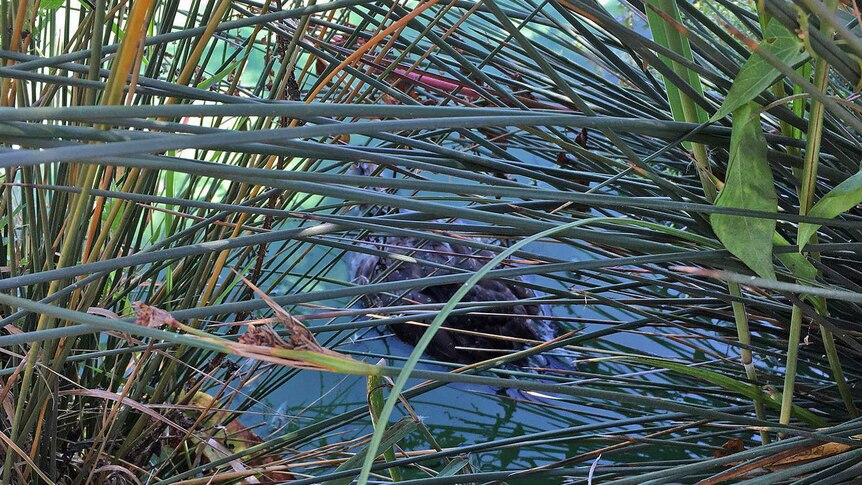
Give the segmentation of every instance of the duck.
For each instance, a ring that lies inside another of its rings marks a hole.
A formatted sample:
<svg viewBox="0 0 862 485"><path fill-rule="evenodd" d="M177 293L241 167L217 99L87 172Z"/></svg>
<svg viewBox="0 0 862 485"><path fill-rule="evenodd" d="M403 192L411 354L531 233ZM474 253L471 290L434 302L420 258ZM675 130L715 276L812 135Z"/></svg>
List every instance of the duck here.
<svg viewBox="0 0 862 485"><path fill-rule="evenodd" d="M524 286L525 280L518 278L506 279L481 279L461 300L466 303L501 302L518 302L490 309L484 313L451 314L425 350L426 355L438 360L467 365L503 356L528 347L524 341L546 341L556 337L556 329L550 325L545 316L542 305L528 301L536 298L536 292ZM477 271L495 256L494 252L451 241L422 239L415 237L389 236L377 239L378 246L393 255L409 255L419 261L412 262L378 253L359 255L354 265L354 281L361 284L415 280L467 271ZM446 304L459 288L459 284L419 285L399 294L381 293L366 294L363 298L366 309L409 304ZM408 345L415 346L428 327L411 323L397 323L389 327L396 337Z"/></svg>

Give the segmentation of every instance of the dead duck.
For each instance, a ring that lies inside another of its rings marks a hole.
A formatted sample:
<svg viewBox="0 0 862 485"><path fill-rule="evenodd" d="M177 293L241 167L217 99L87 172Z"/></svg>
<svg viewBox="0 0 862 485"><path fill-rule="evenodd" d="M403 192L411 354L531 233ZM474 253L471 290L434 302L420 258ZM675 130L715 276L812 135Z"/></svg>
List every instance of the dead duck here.
<svg viewBox="0 0 862 485"><path fill-rule="evenodd" d="M484 279L472 288L462 302L520 302L499 307L480 314L452 314L436 334L426 350L427 354L435 359L462 364L471 364L523 349L525 345L517 340L545 341L554 337L554 330L544 317L541 305L523 301L536 297L535 293L522 285L520 280ZM385 237L378 241L385 251L397 254L408 254L425 261L469 271L476 271L496 255L488 250L477 250L465 244L435 240L422 240L411 237ZM360 283L405 281L456 273L455 271L425 264L401 261L383 256L363 254L354 263L355 282ZM379 307L410 304L445 304L460 285L448 285L418 286L400 294L370 294L365 297L366 307ZM400 322L389 327L398 338L409 345L415 345L426 330L425 326Z"/></svg>

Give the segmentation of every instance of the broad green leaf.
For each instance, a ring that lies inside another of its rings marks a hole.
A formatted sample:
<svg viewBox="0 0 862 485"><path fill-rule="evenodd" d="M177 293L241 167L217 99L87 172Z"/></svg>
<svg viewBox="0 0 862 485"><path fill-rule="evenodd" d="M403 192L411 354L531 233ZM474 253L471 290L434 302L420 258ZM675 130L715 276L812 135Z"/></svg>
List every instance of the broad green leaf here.
<svg viewBox="0 0 862 485"><path fill-rule="evenodd" d="M65 0L42 0L39 4L39 9L44 10L55 10L61 7L65 2Z"/></svg>
<svg viewBox="0 0 862 485"><path fill-rule="evenodd" d="M777 253L776 256L789 271L798 279L809 283L815 281L817 274L817 270L802 254L796 253ZM773 244L775 247L790 246L789 242L776 232L773 235Z"/></svg>
<svg viewBox="0 0 862 485"><path fill-rule="evenodd" d="M772 174L766 158L767 147L760 123L756 104L748 103L734 111L729 161L725 184L716 201L716 206L770 212L777 212L777 201ZM721 214L715 214L710 217L713 230L727 249L761 277L775 279L772 257L773 235L776 225L775 219L770 219Z"/></svg>
<svg viewBox="0 0 862 485"><path fill-rule="evenodd" d="M786 268L794 275L797 280L810 284L814 284L818 271L804 255L797 252L789 253L776 253L777 257ZM811 295L803 295L803 299L807 301L816 308L821 315L825 315L827 312L826 300L822 297L815 297ZM773 243L775 247L790 246L789 242L776 232L773 235Z"/></svg>
<svg viewBox="0 0 862 485"><path fill-rule="evenodd" d="M826 195L818 201L808 214L813 217L826 218L833 218L854 207L862 202L862 172L858 172L835 187ZM800 252L821 225L802 223L799 229L798 243Z"/></svg>
<svg viewBox="0 0 862 485"><path fill-rule="evenodd" d="M781 73L760 56L754 52L741 69L719 110L710 120L714 122L724 117L753 100L781 77ZM777 21L772 19L767 26L764 39L759 46L766 49L784 64L792 66L807 58L803 43L796 34L787 29Z"/></svg>

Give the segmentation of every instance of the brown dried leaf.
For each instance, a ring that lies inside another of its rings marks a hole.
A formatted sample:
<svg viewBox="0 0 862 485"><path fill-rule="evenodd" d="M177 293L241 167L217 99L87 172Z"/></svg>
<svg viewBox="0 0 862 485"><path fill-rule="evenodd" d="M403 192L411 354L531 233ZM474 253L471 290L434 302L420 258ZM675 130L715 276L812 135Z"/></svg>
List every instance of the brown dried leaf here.
<svg viewBox="0 0 862 485"><path fill-rule="evenodd" d="M249 333L255 332L248 337L249 341L274 342L278 345L264 345L264 346L285 348L295 350L306 350L347 358L346 356L321 346L311 332L299 321L292 316L266 294L241 274L236 273L248 287L252 289L273 311L277 320L291 332L290 340L285 342L272 328L267 326L260 329L250 327L239 341L244 344L243 340Z"/></svg>
<svg viewBox="0 0 862 485"><path fill-rule="evenodd" d="M837 443L827 443L821 445L796 449L796 453L790 456L775 462L768 468L773 469L778 469L783 468L803 462L819 459L821 459L845 452L853 448L849 445Z"/></svg>
<svg viewBox="0 0 862 485"><path fill-rule="evenodd" d="M728 463L734 468L700 481L696 485L713 485L744 477L760 475L767 471L773 471L783 469L800 463L824 458L848 451L854 447L848 445L836 443L827 443L822 445L812 446L805 446L782 451L747 464L741 467L739 463Z"/></svg>
<svg viewBox="0 0 862 485"><path fill-rule="evenodd" d="M225 426L225 433L233 445L229 450L234 453L238 451L237 443L244 449L264 443L264 440L261 438L250 428L242 426L237 420L233 420ZM296 478L292 473L285 471L270 470L262 472L261 476L274 483L279 483L290 480L295 480ZM268 454L259 458L255 458L246 463L251 466L263 468L269 465L277 463L281 460L276 456Z"/></svg>
<svg viewBox="0 0 862 485"><path fill-rule="evenodd" d="M716 450L713 454L714 458L719 458L743 451L745 449L744 442L739 439L731 439L722 445L722 450Z"/></svg>
<svg viewBox="0 0 862 485"><path fill-rule="evenodd" d="M93 470L93 474L98 477L102 475L99 479L102 480L101 483L111 480L111 475L123 475L123 480L133 484L141 485L140 481L131 471L124 467L117 465L107 464Z"/></svg>
<svg viewBox="0 0 862 485"><path fill-rule="evenodd" d="M562 152L558 152L556 159L556 163L561 166L565 166L571 164L571 162L566 153L561 151Z"/></svg>
<svg viewBox="0 0 862 485"><path fill-rule="evenodd" d="M239 337L239 343L246 345L252 345L277 348L294 349L293 345L279 336L271 326L267 324L257 326L249 324L247 330L243 335Z"/></svg>
<svg viewBox="0 0 862 485"><path fill-rule="evenodd" d="M244 451L253 446L259 445L265 441L251 429L244 426L237 420L231 420L225 426L220 425L228 416L216 399L206 393L198 391L192 398L190 404L199 408L200 411L187 411L193 415L197 415L201 411L208 410L209 414L205 422L205 426L218 431L206 442L201 442L203 455L210 462L218 460L235 453ZM267 454L260 457L254 457L232 460L228 463L237 472L249 471L249 467L254 468L265 468L269 465L279 462L280 458L271 454ZM287 471L269 470L261 472L261 476L273 483L280 483L297 478ZM260 483L251 476L252 483ZM248 477L246 483L251 483Z"/></svg>
<svg viewBox="0 0 862 485"><path fill-rule="evenodd" d="M153 328L157 328L166 325L177 328L179 326L179 322L171 316L169 312L156 307L147 305L141 302L135 302L133 305L137 316L135 323L137 325Z"/></svg>
<svg viewBox="0 0 862 485"><path fill-rule="evenodd" d="M288 97L292 101L301 101L301 97L302 97L300 88L297 82L293 72L291 72L287 81L287 85L286 85Z"/></svg>
<svg viewBox="0 0 862 485"><path fill-rule="evenodd" d="M114 312L104 308L98 307L89 307L86 313L101 316L111 319L120 319L119 315Z"/></svg>
<svg viewBox="0 0 862 485"><path fill-rule="evenodd" d="M576 136L575 141L578 145L585 149L588 149L589 137L589 133L586 128L582 128L578 135Z"/></svg>

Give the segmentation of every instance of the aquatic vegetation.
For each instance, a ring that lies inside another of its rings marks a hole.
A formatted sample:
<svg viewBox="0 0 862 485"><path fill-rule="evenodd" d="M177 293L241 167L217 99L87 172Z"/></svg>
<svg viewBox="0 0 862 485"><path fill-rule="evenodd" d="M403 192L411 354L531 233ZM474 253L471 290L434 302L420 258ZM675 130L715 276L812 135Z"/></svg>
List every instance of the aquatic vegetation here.
<svg viewBox="0 0 862 485"><path fill-rule="evenodd" d="M733 2L450 1L101 1L0 1L0 349L1 484L384 483L692 483L842 483L860 475L860 212L859 13L852 3L770 0L749 6Z"/></svg>

